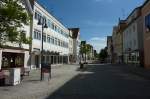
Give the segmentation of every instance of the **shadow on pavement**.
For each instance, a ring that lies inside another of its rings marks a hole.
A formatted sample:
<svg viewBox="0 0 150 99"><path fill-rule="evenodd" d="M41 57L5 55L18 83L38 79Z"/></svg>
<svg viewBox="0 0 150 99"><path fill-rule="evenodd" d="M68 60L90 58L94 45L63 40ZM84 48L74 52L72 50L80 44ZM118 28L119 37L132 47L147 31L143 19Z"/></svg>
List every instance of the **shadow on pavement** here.
<svg viewBox="0 0 150 99"><path fill-rule="evenodd" d="M117 74L120 69L117 65L116 69L114 66L108 65L89 65L83 70L76 70L81 72L80 74L76 76L61 87L56 91L47 97L46 99L150 99L150 95L149 93L150 87L150 83L146 81L142 81L126 79L120 76L117 76Z"/></svg>

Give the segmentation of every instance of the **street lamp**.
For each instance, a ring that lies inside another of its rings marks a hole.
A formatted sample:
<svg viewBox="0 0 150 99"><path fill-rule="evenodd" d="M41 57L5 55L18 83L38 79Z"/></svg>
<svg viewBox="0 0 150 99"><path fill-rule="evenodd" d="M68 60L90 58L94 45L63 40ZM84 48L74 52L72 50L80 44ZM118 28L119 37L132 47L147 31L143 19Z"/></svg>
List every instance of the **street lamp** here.
<svg viewBox="0 0 150 99"><path fill-rule="evenodd" d="M44 38L43 34L44 28L48 28L47 23L46 25L46 20L43 19L41 22L41 17L38 22L38 25L42 25L42 33L41 31L42 36L42 40L41 53L41 82L43 80L43 76L42 69L44 61L43 58L43 36Z"/></svg>

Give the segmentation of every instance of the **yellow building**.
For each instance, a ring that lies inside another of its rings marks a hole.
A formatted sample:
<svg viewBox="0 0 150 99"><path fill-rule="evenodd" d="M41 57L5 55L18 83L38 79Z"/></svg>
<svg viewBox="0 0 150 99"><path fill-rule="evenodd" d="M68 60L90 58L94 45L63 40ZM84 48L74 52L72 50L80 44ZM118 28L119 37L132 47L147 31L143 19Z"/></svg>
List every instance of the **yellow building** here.
<svg viewBox="0 0 150 99"><path fill-rule="evenodd" d="M126 25L126 21L124 20L119 20L119 22L118 26L114 26L113 31L112 39L113 43L113 63L122 63L123 61L123 30L125 29Z"/></svg>

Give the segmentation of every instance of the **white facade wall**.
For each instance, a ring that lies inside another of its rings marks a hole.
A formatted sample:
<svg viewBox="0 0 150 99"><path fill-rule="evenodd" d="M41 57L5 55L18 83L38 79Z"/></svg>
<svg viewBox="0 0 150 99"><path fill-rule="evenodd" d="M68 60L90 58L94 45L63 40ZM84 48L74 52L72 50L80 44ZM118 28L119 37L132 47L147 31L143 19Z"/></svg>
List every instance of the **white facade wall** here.
<svg viewBox="0 0 150 99"><path fill-rule="evenodd" d="M39 12L47 18L49 19L55 24L65 31L69 36L69 32L67 28L66 28L49 13L44 9L37 3L35 1L34 12L37 11ZM69 50L68 48L64 48L59 46L53 45L55 44L50 44L46 42L46 44L44 41L44 50L54 51L61 52L63 54L67 54L68 56ZM46 28L48 29L44 29L44 33L46 33L46 34L60 39L61 40L66 42L69 43L69 38L64 37L62 34L60 34L52 29L50 28ZM41 49L41 40L39 40L33 39L33 43L32 47L34 48L38 48ZM33 28L37 30L42 31L42 27L39 25L37 25L38 21L34 19L34 21ZM32 36L34 36L33 34Z"/></svg>
<svg viewBox="0 0 150 99"><path fill-rule="evenodd" d="M62 34L57 31L56 31L50 27L46 28L44 28L44 32L43 33L47 34L46 35L46 42L43 43L43 48L45 51L54 52L60 53L60 55L64 55L68 56L69 55L69 30L63 25L55 18L47 11L40 5L36 2L35 1L34 8L33 23L33 28L32 39L33 37L32 46L32 51L33 53L34 49L39 49L39 51L41 51L42 41L42 39L39 40L35 39L34 36L34 32L35 30L40 32L41 34L41 38L42 38L42 26L40 25L38 25L38 21L40 20L35 19L35 12L37 12L41 14L41 16L46 18L47 25L48 25L48 21L49 19L51 23L56 24L54 25L60 28L58 29L60 29L65 33L66 33L67 36L68 34L68 37L63 34ZM57 44L49 43L47 38L49 34L50 37L53 37L59 39L59 40L64 42L68 44L68 47L64 47L56 45ZM32 66L35 67L35 60L34 62L35 58L33 54L32 57L33 55L32 60Z"/></svg>

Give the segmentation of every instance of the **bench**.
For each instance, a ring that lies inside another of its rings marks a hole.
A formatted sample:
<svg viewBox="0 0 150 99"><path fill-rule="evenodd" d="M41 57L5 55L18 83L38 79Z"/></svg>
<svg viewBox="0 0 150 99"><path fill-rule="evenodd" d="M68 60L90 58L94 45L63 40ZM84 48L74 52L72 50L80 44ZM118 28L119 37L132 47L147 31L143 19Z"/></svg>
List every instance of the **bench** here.
<svg viewBox="0 0 150 99"><path fill-rule="evenodd" d="M25 67L21 68L21 80L23 80L23 76L29 76L30 72L30 69L28 68L23 68Z"/></svg>

